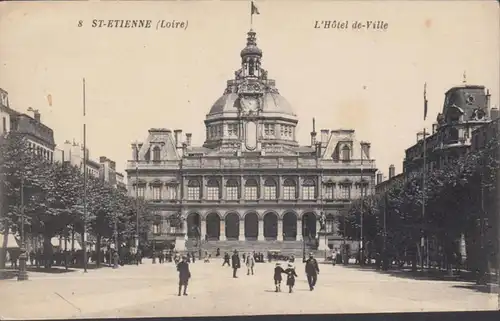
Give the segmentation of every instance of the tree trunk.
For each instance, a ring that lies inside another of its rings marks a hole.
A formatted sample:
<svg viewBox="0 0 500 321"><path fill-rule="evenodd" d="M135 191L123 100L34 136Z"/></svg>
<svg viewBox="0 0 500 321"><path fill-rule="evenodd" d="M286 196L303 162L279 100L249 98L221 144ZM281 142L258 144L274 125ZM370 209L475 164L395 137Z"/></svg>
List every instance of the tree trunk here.
<svg viewBox="0 0 500 321"><path fill-rule="evenodd" d="M6 258L9 233L10 233L10 227L7 223L4 228L3 235L2 246L0 250L0 269L4 269L6 264Z"/></svg>
<svg viewBox="0 0 500 321"><path fill-rule="evenodd" d="M43 237L43 253L44 267L46 268L50 268L52 267L53 259L53 249L51 241L52 235L48 235L44 234Z"/></svg>
<svg viewBox="0 0 500 321"><path fill-rule="evenodd" d="M97 233L96 238L96 248L95 248L97 260L96 263L97 268L101 267L100 266L101 260L101 234L99 233Z"/></svg>

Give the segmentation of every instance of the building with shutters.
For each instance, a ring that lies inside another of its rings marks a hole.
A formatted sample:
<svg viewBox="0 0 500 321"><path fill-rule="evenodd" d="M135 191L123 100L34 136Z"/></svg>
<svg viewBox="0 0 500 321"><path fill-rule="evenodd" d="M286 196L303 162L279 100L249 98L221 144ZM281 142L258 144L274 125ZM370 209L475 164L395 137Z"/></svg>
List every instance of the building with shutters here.
<svg viewBox="0 0 500 321"><path fill-rule="evenodd" d="M372 193L375 185L376 162L370 153L370 143L357 140L354 129L321 130L318 138L314 123L308 145L300 145L296 137L296 129L299 119L292 107L279 91L275 82L262 67L262 52L257 45L255 32L251 30L248 34L246 47L241 51L241 67L227 83L223 94L212 105L204 121L207 130L203 146L193 146L191 133L182 134L182 130L150 128L143 142L132 144L132 158L126 167L129 195L147 198L151 203L156 217L149 237L158 246L174 241L177 249L182 250L191 246L193 240L204 240L206 244L222 248L224 244L232 244L238 248L250 243L255 250L260 245L268 249L301 249L306 242L308 247L324 249L340 242L335 217L340 215L353 199ZM180 214L184 224L172 226L168 218Z"/></svg>

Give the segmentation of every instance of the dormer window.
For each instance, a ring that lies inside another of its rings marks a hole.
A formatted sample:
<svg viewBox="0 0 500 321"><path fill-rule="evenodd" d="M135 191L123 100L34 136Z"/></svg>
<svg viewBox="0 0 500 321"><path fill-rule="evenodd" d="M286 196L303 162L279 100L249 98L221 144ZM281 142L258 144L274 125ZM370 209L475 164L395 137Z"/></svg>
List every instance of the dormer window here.
<svg viewBox="0 0 500 321"><path fill-rule="evenodd" d="M342 149L342 161L350 161L351 152L349 146L345 145Z"/></svg>
<svg viewBox="0 0 500 321"><path fill-rule="evenodd" d="M157 146L156 145L153 149L153 161L155 161L156 162L161 160L160 152L160 148Z"/></svg>

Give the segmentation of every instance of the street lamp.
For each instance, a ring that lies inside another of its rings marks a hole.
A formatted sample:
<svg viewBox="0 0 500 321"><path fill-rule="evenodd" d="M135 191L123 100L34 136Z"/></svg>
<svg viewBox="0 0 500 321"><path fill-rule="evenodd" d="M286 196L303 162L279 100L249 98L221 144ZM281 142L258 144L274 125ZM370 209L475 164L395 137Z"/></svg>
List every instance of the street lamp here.
<svg viewBox="0 0 500 321"><path fill-rule="evenodd" d="M25 246L24 225L24 219L25 221L24 212L24 180L21 176L21 185L20 189L21 207L20 209L21 213L21 244L20 251L19 262L18 281L28 280L28 275L26 269L27 255Z"/></svg>

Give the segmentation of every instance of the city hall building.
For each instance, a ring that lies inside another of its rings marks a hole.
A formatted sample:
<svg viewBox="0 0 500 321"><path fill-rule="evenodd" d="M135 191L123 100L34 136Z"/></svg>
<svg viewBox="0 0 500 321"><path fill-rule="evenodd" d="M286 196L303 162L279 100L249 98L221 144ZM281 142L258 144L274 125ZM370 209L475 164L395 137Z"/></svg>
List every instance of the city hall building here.
<svg viewBox="0 0 500 321"><path fill-rule="evenodd" d="M127 167L129 195L145 198L150 202L156 217L149 237L157 247L174 242L176 249L182 250L193 245L192 240L201 240L209 246L224 248L228 244L240 248L247 246L255 249L262 245L262 249L301 249L304 244L322 249L333 246L341 239L337 232L336 216L343 215L345 209L353 199L372 193L375 183L376 165L370 154L370 143L356 140L355 131L351 129L321 130L318 136L313 124L309 145L300 145L296 137L298 118L292 107L280 93L275 82L262 67L262 52L257 45L255 32L251 30L248 34L246 47L241 51L241 68L235 72L234 79L229 80L223 93L210 108L205 120L206 134L203 146L193 146L191 133L182 134L182 130L151 128L144 142L132 144L133 156ZM170 227L169 216L182 216L182 227Z"/></svg>

